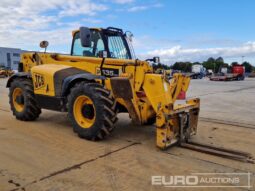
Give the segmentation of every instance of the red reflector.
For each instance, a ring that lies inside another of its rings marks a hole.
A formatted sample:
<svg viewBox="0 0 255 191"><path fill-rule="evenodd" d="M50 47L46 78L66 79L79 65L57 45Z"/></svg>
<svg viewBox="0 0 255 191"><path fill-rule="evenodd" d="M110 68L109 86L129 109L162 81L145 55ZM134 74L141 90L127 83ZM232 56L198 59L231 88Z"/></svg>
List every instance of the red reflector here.
<svg viewBox="0 0 255 191"><path fill-rule="evenodd" d="M185 91L181 91L179 95L177 97L178 100L182 100L186 99L186 92Z"/></svg>
<svg viewBox="0 0 255 191"><path fill-rule="evenodd" d="M142 98L142 97L146 97L146 96L145 92L136 92L137 97Z"/></svg>

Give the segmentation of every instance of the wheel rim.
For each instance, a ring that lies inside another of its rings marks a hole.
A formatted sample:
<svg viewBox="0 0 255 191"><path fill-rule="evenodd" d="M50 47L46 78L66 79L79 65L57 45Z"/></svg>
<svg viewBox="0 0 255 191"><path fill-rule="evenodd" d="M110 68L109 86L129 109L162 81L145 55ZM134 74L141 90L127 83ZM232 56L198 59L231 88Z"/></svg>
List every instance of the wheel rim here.
<svg viewBox="0 0 255 191"><path fill-rule="evenodd" d="M74 116L77 123L83 128L89 128L94 124L96 117L95 108L92 100L88 97L84 95L82 95L77 97L74 103L73 110Z"/></svg>
<svg viewBox="0 0 255 191"><path fill-rule="evenodd" d="M14 107L17 112L22 112L24 109L24 99L23 92L21 88L15 88L13 92L12 99L13 99L13 103Z"/></svg>

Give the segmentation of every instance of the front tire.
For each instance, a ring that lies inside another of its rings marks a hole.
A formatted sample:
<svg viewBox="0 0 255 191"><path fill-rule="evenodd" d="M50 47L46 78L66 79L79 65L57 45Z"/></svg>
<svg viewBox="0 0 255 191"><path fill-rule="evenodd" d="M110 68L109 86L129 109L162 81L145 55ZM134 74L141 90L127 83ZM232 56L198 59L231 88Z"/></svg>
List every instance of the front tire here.
<svg viewBox="0 0 255 191"><path fill-rule="evenodd" d="M34 94L32 80L28 79L18 78L11 83L9 94L9 101L13 114L18 120L27 121L32 121L38 118L41 112L41 108L39 107Z"/></svg>
<svg viewBox="0 0 255 191"><path fill-rule="evenodd" d="M74 130L80 137L90 140L101 140L103 139L112 132L114 128L114 124L117 120L116 102L108 90L104 88L101 84L95 83L83 82L78 83L72 88L68 97L68 114Z"/></svg>

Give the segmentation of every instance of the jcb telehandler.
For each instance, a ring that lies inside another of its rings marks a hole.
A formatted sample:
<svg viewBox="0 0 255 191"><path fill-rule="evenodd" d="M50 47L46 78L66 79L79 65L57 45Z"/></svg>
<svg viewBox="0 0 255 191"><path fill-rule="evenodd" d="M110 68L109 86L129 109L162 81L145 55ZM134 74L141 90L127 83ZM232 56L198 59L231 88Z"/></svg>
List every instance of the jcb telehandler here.
<svg viewBox="0 0 255 191"><path fill-rule="evenodd" d="M25 121L32 121L39 117L42 108L64 112L68 112L68 115L74 130L80 137L91 140L100 140L112 132L117 119L118 112L128 112L134 123L142 125L155 123L156 127L156 138L157 146L163 149L175 143L189 139L190 136L196 133L199 110L199 99L191 99L182 104L174 104L179 94L187 91L189 85L190 79L182 74L175 74L171 80L167 79L165 75L154 73L150 63L159 61L158 57L144 61L135 59L130 39L131 35L127 32L124 33L121 29L110 27L105 29L101 28L93 28L81 27L79 30L73 31L73 38L71 51L70 55L42 52L29 52L22 54L19 66L19 72L11 76L7 83L9 90L10 107L17 119ZM47 41L43 41L40 46L46 48L48 44Z"/></svg>

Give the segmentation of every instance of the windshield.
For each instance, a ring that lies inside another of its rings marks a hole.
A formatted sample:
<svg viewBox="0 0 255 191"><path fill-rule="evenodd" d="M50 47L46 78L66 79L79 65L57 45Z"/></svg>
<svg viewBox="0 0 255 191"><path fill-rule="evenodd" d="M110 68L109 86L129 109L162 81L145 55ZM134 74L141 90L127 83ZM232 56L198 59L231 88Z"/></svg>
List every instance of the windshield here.
<svg viewBox="0 0 255 191"><path fill-rule="evenodd" d="M107 38L108 46L111 58L126 59L131 59L130 55L127 49L127 44L125 44L124 39L122 36L109 36L108 34Z"/></svg>

